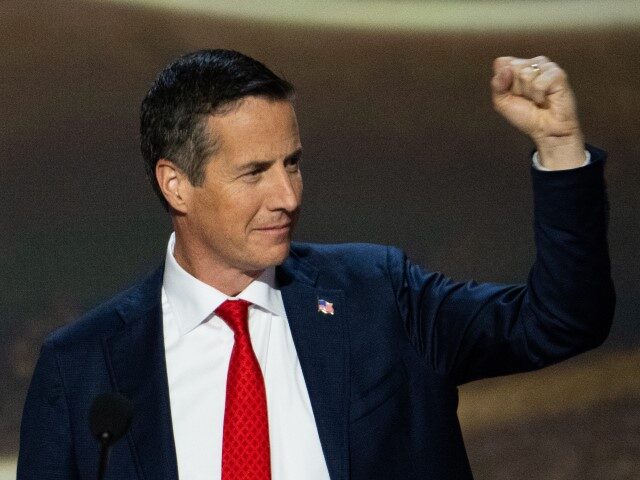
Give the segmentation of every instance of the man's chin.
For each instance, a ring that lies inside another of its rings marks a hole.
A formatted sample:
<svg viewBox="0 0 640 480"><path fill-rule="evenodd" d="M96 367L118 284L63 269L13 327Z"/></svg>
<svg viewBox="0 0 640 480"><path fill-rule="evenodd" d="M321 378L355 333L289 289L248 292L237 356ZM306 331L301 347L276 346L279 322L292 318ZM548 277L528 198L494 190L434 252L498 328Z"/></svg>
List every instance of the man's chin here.
<svg viewBox="0 0 640 480"><path fill-rule="evenodd" d="M290 245L290 241L287 241L269 248L265 248L257 252L253 257L253 267L257 270L262 270L282 264L287 258L289 254Z"/></svg>
<svg viewBox="0 0 640 480"><path fill-rule="evenodd" d="M290 245L290 239L277 247L273 253L270 263L271 266L276 266L282 264L286 260L289 255Z"/></svg>

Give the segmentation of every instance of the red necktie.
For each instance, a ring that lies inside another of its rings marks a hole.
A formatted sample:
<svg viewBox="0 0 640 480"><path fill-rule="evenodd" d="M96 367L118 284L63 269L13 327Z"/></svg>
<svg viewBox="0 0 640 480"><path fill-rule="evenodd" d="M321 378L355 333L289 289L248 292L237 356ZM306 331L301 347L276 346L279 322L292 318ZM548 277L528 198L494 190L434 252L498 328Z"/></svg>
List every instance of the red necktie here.
<svg viewBox="0 0 640 480"><path fill-rule="evenodd" d="M227 379L222 451L222 480L271 480L269 435L265 387L261 370L250 341L248 326L248 310L249 302L242 300L227 300L216 309L216 314L222 318L234 332L235 341L230 360Z"/></svg>

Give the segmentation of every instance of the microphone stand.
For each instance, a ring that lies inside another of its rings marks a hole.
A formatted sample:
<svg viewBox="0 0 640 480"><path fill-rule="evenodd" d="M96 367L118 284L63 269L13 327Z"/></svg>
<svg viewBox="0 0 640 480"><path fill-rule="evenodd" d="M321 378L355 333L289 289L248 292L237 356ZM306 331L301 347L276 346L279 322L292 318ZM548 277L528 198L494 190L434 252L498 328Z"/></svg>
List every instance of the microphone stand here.
<svg viewBox="0 0 640 480"><path fill-rule="evenodd" d="M110 436L109 432L105 432L101 434L100 439L101 450L99 464L97 480L103 480L106 469L108 462L110 450Z"/></svg>

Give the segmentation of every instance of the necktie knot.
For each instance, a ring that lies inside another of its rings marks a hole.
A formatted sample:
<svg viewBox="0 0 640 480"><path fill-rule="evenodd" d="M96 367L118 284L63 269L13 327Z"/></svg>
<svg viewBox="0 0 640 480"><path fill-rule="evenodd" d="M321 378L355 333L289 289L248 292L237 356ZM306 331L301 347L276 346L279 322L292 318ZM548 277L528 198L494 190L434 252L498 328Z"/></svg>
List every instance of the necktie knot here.
<svg viewBox="0 0 640 480"><path fill-rule="evenodd" d="M237 300L226 300L216 309L215 313L225 321L233 331L236 336L241 335L245 336L248 332L248 308L251 302L239 299Z"/></svg>

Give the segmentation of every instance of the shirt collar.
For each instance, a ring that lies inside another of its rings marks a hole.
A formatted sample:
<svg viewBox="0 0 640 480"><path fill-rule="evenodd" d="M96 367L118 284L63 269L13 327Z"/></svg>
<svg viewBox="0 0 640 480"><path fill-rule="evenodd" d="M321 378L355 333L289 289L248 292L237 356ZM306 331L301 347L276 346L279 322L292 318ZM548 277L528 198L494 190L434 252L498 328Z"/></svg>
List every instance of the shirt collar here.
<svg viewBox="0 0 640 480"><path fill-rule="evenodd" d="M275 276L275 267L269 267L257 278L235 297L229 297L215 288L201 281L182 268L175 259L173 254L175 243L175 233L171 233L166 252L163 286L167 299L178 321L178 327L181 337L214 316L214 312L225 300L233 298L246 300L256 307L286 319L286 314L281 294L276 285Z"/></svg>

